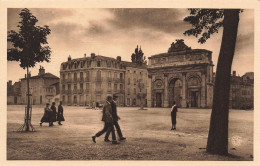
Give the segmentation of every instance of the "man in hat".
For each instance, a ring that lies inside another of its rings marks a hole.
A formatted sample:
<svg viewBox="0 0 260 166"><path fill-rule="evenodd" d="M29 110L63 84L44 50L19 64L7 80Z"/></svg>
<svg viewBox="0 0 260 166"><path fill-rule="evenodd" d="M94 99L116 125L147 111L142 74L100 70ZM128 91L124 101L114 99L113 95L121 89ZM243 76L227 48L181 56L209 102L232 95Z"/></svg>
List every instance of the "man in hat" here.
<svg viewBox="0 0 260 166"><path fill-rule="evenodd" d="M50 104L48 103L46 103L46 107L44 109L44 114L42 118L41 119L40 125L41 127L43 122L48 122L49 124L49 126L51 126L50 119L51 113L52 111L49 107Z"/></svg>
<svg viewBox="0 0 260 166"><path fill-rule="evenodd" d="M109 133L112 132L112 144L118 144L117 140L116 142L116 137L113 124L112 110L111 105L112 97L110 96L108 96L106 100L106 102L103 108L102 122L103 120L104 122L104 128L93 136L92 135L92 140L95 144L96 142L96 137L98 137L105 133L106 131L105 141L107 142L111 141L107 138L109 137Z"/></svg>
<svg viewBox="0 0 260 166"><path fill-rule="evenodd" d="M113 100L111 101L112 115L113 119L113 123L116 128L119 138L120 141L127 139L124 137L123 136L122 132L119 125L118 120L120 120L120 118L117 114L117 108L116 103L118 96L114 94L113 96Z"/></svg>

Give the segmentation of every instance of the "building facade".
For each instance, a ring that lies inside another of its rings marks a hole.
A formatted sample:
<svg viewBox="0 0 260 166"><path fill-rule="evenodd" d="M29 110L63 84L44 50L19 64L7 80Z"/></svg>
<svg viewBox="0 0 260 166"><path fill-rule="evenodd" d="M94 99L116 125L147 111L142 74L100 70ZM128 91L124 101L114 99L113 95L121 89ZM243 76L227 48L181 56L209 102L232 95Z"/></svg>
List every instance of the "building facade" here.
<svg viewBox="0 0 260 166"><path fill-rule="evenodd" d="M171 107L174 100L179 107L187 107L206 108L212 106L213 92L213 71L212 52L207 50L201 49L192 49L184 44L183 40L176 40L176 43L173 42L167 53L163 53L155 55L149 57L148 71L147 100L148 107Z"/></svg>
<svg viewBox="0 0 260 166"><path fill-rule="evenodd" d="M132 67L128 62L122 61L120 55L116 58L117 59L98 55L92 53L90 57L85 56L84 58L72 59L69 57L67 62L61 64L60 72L61 82L60 80L61 94L61 99L65 105L82 105L92 107L103 104L107 96L115 94L119 97L117 101L118 106L127 106L126 102L130 100L132 102L127 104L130 106L134 106L139 104L133 103L134 99L132 97L126 96L126 91L130 85L134 84L134 81L131 81L131 83L126 85L126 78L133 79L129 71L133 72L135 67ZM145 77L143 77L143 81L146 81ZM135 71L139 71L138 67ZM126 73L127 70L129 73Z"/></svg>
<svg viewBox="0 0 260 166"><path fill-rule="evenodd" d="M252 72L245 73L243 76L238 76L236 75L236 71L233 71L233 73L231 76L230 90L229 103L229 107L233 109L253 109L254 107L254 73Z"/></svg>
<svg viewBox="0 0 260 166"><path fill-rule="evenodd" d="M59 98L57 98L59 93L59 77L56 76L50 73L45 73L45 69L42 67L40 67L39 72L37 76L32 76L32 78L29 74L29 84L31 97L30 95L30 101L32 105L38 104L42 104L49 103L53 101L59 102ZM27 103L27 80L25 75L25 78L21 79L21 91L22 103L25 104ZM55 97L56 95L56 99Z"/></svg>
<svg viewBox="0 0 260 166"><path fill-rule="evenodd" d="M7 104L22 104L21 89L21 84L20 80L19 82L15 82L12 86L12 81L8 81L7 84Z"/></svg>

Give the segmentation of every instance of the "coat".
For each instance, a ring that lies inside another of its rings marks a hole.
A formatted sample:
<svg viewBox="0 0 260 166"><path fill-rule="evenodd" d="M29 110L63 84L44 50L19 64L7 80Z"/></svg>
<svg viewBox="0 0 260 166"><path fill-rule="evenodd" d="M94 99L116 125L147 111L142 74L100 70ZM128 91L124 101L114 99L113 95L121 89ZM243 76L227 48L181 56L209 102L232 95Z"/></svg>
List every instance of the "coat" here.
<svg viewBox="0 0 260 166"><path fill-rule="evenodd" d="M175 104L172 108L171 115L172 124L176 124L176 112L179 112L177 111L177 107Z"/></svg>
<svg viewBox="0 0 260 166"><path fill-rule="evenodd" d="M112 110L111 105L107 100L103 108L102 113L103 113L102 117L102 121L104 121L106 123L113 123Z"/></svg>
<svg viewBox="0 0 260 166"><path fill-rule="evenodd" d="M114 121L118 121L119 117L118 119L117 111L117 107L115 101L112 101L111 104L112 112L112 116Z"/></svg>
<svg viewBox="0 0 260 166"><path fill-rule="evenodd" d="M56 122L57 119L56 118L57 113L56 108L53 104L51 107L52 113L50 119L52 122Z"/></svg>
<svg viewBox="0 0 260 166"><path fill-rule="evenodd" d="M50 122L50 118L52 113L52 110L50 108L46 107L45 109L44 107L44 114L42 118L41 119L42 124L44 122Z"/></svg>
<svg viewBox="0 0 260 166"><path fill-rule="evenodd" d="M59 105L58 107L57 120L58 121L65 121L63 114L63 109L62 105Z"/></svg>

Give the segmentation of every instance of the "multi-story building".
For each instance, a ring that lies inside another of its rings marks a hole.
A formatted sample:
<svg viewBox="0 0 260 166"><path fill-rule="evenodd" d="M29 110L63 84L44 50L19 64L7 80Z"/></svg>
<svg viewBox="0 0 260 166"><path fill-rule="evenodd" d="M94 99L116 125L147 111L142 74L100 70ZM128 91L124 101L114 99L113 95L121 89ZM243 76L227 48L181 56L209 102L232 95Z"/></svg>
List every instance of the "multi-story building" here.
<svg viewBox="0 0 260 166"><path fill-rule="evenodd" d="M230 90L229 103L230 108L237 109L253 109L254 107L254 74L253 72L249 72L245 74L242 76L238 76L236 75L236 71L233 71L233 73L231 76Z"/></svg>
<svg viewBox="0 0 260 166"><path fill-rule="evenodd" d="M29 73L28 77L29 75L29 80L30 94L31 94L30 98L31 104L42 104L49 103L53 101L59 102L59 77L56 76L50 73L45 73L45 69L42 67L40 67L39 72L37 76L33 76L31 77ZM27 81L26 76L25 74L25 78L21 79L21 91L22 103L25 104L27 103Z"/></svg>
<svg viewBox="0 0 260 166"><path fill-rule="evenodd" d="M60 73L61 79L60 83L61 91L61 100L67 105L84 105L92 107L99 104L103 104L107 96L115 94L118 96L117 104L120 106L130 105L128 106L137 106L138 104L136 96L128 96L128 88L131 88L134 83L134 79L130 72L134 73L134 71L139 72L140 68L136 67L129 62L121 61L121 57L113 58L97 55L96 56L93 52L90 57L85 56L82 58L74 59L68 58L68 61L61 64ZM142 81L146 83L146 78L144 74ZM125 82L130 78L130 83L129 85ZM131 90L134 95L133 88Z"/></svg>
<svg viewBox="0 0 260 166"><path fill-rule="evenodd" d="M8 81L10 82L7 82L7 104L22 104L21 91L21 84L20 80L19 82L15 82L12 86L12 81Z"/></svg>
<svg viewBox="0 0 260 166"><path fill-rule="evenodd" d="M212 52L207 50L201 49L192 49L184 44L183 40L177 40L176 43L173 42L167 53L163 53L155 55L149 57L148 72L148 76L147 97L148 107L171 107L173 102L176 101L177 105L181 107L195 107L204 108L212 106L213 92L213 71Z"/></svg>

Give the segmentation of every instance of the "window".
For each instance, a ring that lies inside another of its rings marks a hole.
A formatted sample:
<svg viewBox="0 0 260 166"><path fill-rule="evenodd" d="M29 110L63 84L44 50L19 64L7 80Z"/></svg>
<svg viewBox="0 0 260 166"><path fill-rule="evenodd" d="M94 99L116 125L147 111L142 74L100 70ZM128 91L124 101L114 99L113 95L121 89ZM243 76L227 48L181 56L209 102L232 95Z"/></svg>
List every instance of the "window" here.
<svg viewBox="0 0 260 166"><path fill-rule="evenodd" d="M108 77L111 78L111 72L109 71L108 73Z"/></svg>
<svg viewBox="0 0 260 166"><path fill-rule="evenodd" d="M77 84L74 84L74 90L78 89L77 88Z"/></svg>
<svg viewBox="0 0 260 166"><path fill-rule="evenodd" d="M133 101L133 105L136 105L136 99L134 97Z"/></svg>
<svg viewBox="0 0 260 166"><path fill-rule="evenodd" d="M127 98L127 105L130 105L130 98Z"/></svg>
<svg viewBox="0 0 260 166"><path fill-rule="evenodd" d="M114 75L114 79L118 78L117 77L117 72L115 72Z"/></svg>
<svg viewBox="0 0 260 166"><path fill-rule="evenodd" d="M77 96L74 96L74 104L77 104Z"/></svg>
<svg viewBox="0 0 260 166"><path fill-rule="evenodd" d="M90 81L90 74L88 70L86 73L86 80L89 81Z"/></svg>
<svg viewBox="0 0 260 166"><path fill-rule="evenodd" d="M101 83L99 82L97 83L96 84L96 90L101 90Z"/></svg>
<svg viewBox="0 0 260 166"><path fill-rule="evenodd" d="M111 83L108 83L108 89L111 89Z"/></svg>
<svg viewBox="0 0 260 166"><path fill-rule="evenodd" d="M71 88L71 84L68 84L68 89L70 92Z"/></svg>
<svg viewBox="0 0 260 166"><path fill-rule="evenodd" d="M123 80L123 73L120 73L120 80Z"/></svg>
<svg viewBox="0 0 260 166"><path fill-rule="evenodd" d="M128 78L128 85L130 85L130 78Z"/></svg>
<svg viewBox="0 0 260 166"><path fill-rule="evenodd" d="M86 83L86 89L89 90L90 88L89 83Z"/></svg>
<svg viewBox="0 0 260 166"><path fill-rule="evenodd" d="M87 61L87 67L90 67L91 65L91 61Z"/></svg>
<svg viewBox="0 0 260 166"><path fill-rule="evenodd" d="M101 67L101 61L97 61L97 67Z"/></svg>
<svg viewBox="0 0 260 166"><path fill-rule="evenodd" d="M122 92L123 88L123 84L120 84L120 89Z"/></svg>
<svg viewBox="0 0 260 166"><path fill-rule="evenodd" d="M74 66L75 70L77 67L77 63L75 61Z"/></svg>
<svg viewBox="0 0 260 166"><path fill-rule="evenodd" d="M69 73L68 76L69 79L71 79L71 73Z"/></svg>
<svg viewBox="0 0 260 166"><path fill-rule="evenodd" d="M136 78L134 78L134 85L136 85Z"/></svg>
<svg viewBox="0 0 260 166"><path fill-rule="evenodd" d="M101 71L97 71L97 81L101 81Z"/></svg>
<svg viewBox="0 0 260 166"><path fill-rule="evenodd" d="M62 77L64 81L65 79L65 74L62 74Z"/></svg>
<svg viewBox="0 0 260 166"><path fill-rule="evenodd" d="M134 94L136 94L136 88L134 88Z"/></svg>
<svg viewBox="0 0 260 166"><path fill-rule="evenodd" d="M66 65L64 63L63 68L63 70L66 70Z"/></svg>
<svg viewBox="0 0 260 166"><path fill-rule="evenodd" d="M84 65L82 61L81 62L81 67L82 69Z"/></svg>
<svg viewBox="0 0 260 166"><path fill-rule="evenodd" d="M77 73L74 73L74 79L76 82L77 78Z"/></svg>
<svg viewBox="0 0 260 166"><path fill-rule="evenodd" d="M80 90L83 90L83 83L81 83L80 86Z"/></svg>
<svg viewBox="0 0 260 166"><path fill-rule="evenodd" d="M83 79L83 72L80 72L80 79Z"/></svg>
<svg viewBox="0 0 260 166"><path fill-rule="evenodd" d="M117 84L114 84L114 91L118 90L117 89Z"/></svg>
<svg viewBox="0 0 260 166"><path fill-rule="evenodd" d="M68 96L68 102L70 105L71 101L71 96Z"/></svg>
<svg viewBox="0 0 260 166"><path fill-rule="evenodd" d="M111 62L109 61L107 61L107 67L111 67Z"/></svg>
<svg viewBox="0 0 260 166"><path fill-rule="evenodd" d="M65 96L62 96L62 102L65 103Z"/></svg>
<svg viewBox="0 0 260 166"><path fill-rule="evenodd" d="M128 87L128 96L130 93L130 89Z"/></svg>
<svg viewBox="0 0 260 166"><path fill-rule="evenodd" d="M65 85L62 85L62 90L65 90Z"/></svg>

